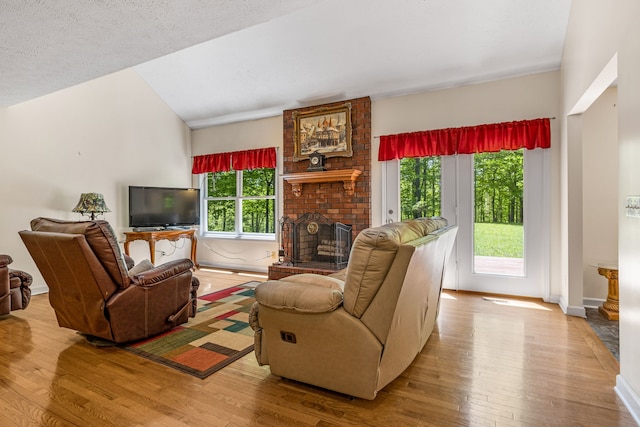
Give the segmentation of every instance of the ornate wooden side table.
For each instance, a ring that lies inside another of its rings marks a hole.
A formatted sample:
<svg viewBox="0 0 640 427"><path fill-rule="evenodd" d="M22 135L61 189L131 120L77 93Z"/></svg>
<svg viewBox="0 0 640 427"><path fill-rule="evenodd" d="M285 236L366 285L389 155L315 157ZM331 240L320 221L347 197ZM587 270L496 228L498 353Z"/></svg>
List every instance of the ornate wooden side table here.
<svg viewBox="0 0 640 427"><path fill-rule="evenodd" d="M194 229L186 229L182 230L169 230L155 231L125 232L126 239L124 243L124 249L126 254L129 255L129 243L136 240L143 240L148 242L150 253L150 262L155 265L155 243L159 240L165 240L176 241L183 238L191 240L191 247L190 258L196 268L199 267L196 260L197 238Z"/></svg>
<svg viewBox="0 0 640 427"><path fill-rule="evenodd" d="M618 270L617 266L598 264L598 273L608 279L608 293L606 301L598 308L599 312L609 320L619 320L619 298L618 275Z"/></svg>

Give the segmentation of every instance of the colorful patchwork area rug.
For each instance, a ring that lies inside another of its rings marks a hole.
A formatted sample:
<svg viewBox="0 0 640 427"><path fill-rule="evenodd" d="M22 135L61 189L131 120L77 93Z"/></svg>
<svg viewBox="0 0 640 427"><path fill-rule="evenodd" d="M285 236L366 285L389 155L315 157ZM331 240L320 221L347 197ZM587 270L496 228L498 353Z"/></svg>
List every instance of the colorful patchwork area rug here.
<svg viewBox="0 0 640 427"><path fill-rule="evenodd" d="M253 351L253 332L248 323L250 309L254 301L254 289L260 282L254 281L198 297L198 313L186 323L160 335L122 347L123 349L156 362L203 379Z"/></svg>

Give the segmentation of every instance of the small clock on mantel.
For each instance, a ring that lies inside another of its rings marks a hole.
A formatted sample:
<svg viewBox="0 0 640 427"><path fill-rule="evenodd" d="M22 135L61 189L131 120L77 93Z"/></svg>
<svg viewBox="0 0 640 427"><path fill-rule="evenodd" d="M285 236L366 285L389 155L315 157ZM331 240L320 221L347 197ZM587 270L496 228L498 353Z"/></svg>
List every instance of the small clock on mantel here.
<svg viewBox="0 0 640 427"><path fill-rule="evenodd" d="M324 165L325 160L325 156L317 151L315 151L309 155L309 160L310 164L306 171L325 171L326 169Z"/></svg>

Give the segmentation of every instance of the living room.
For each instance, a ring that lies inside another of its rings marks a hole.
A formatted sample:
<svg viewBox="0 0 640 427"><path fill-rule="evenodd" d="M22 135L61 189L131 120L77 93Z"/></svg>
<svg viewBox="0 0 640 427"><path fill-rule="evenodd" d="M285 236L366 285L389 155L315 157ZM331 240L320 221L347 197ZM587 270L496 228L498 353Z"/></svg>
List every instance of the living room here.
<svg viewBox="0 0 640 427"><path fill-rule="evenodd" d="M583 247L583 172L618 169L617 207L622 212L624 196L637 194L638 178L635 172L638 156L636 146L640 130L634 118L640 111L636 98L640 94L638 48L634 41L640 39L633 22L640 12L634 1L623 1L609 6L594 1L573 3L560 69L530 75L397 97L380 98L371 100L371 225L383 224L384 170L376 159L380 135L552 116L549 181L549 257L548 288L542 299L559 304L568 314L578 314L586 299L604 299L606 287L584 286L585 273ZM12 255L14 267L34 274L34 294L47 290L17 232L28 228L30 219L41 216L75 220L81 217L71 212L81 192L101 191L111 212L104 215L122 239L122 233L128 230L127 203L129 185L188 187L201 185L197 177L190 175L193 155L278 146L278 164L282 167L283 115L191 130L131 67L127 69L0 110L0 139L7 154L0 173L3 181L0 231L4 237L2 252ZM634 363L640 351L632 337L639 326L631 314L638 309L637 272L638 228L633 219L620 215L618 225L621 310L621 355L618 391L627 398L627 406L637 415L640 373ZM603 165L601 157L586 165L582 161L582 130L589 128L589 123L575 123L591 103L612 83L600 84L603 69L617 55L616 92L619 165ZM264 255L280 249L277 241L248 241L201 237L197 258L202 265L266 272L273 259ZM158 263L188 256L188 246L174 251L172 246L157 246L171 256L158 256ZM146 245L132 245L132 256L138 260L148 257ZM289 185L279 180L277 194L290 191Z"/></svg>

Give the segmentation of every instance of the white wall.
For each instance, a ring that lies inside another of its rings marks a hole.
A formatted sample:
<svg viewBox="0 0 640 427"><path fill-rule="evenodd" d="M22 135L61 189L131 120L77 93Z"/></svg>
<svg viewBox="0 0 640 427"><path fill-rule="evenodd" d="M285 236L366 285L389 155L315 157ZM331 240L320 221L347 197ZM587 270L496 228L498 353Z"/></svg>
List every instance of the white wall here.
<svg viewBox="0 0 640 427"><path fill-rule="evenodd" d="M582 159L583 165L583 281L584 285L583 294L585 305L598 305L607 298L608 280L599 274L596 265L601 264L617 264L618 256L618 157L617 88L613 87L606 90L583 115Z"/></svg>
<svg viewBox="0 0 640 427"><path fill-rule="evenodd" d="M571 112L581 112L576 107L584 98L595 99L589 90L612 59L617 57L618 127L619 151L619 190L617 204L619 225L618 236L619 241L618 250L620 305L620 374L617 379L616 389L636 418L640 422L640 363L640 340L636 339L640 327L640 242L640 220L624 216L624 199L626 195L640 194L640 113L640 27L637 23L640 16L640 2L633 0L620 0L613 2L603 2L596 0L573 2L562 62L563 102L563 119ZM569 299L573 300L572 294L582 294L582 284L566 283L565 291ZM563 161L563 176L570 177L573 165L571 157ZM562 144L569 144L574 142L570 134L575 130L569 127ZM569 232L563 224L562 234L568 236ZM573 206L562 206L565 212Z"/></svg>
<svg viewBox="0 0 640 427"><path fill-rule="evenodd" d="M194 156L206 154L237 151L257 148L278 147L278 161L277 174L282 175L282 158L283 130L282 116L271 118L249 121L194 130L192 134L192 148ZM276 240L245 240L201 237L198 248L198 259L201 265L206 265L251 271L266 272L269 265L273 264L276 260L266 253L278 252L279 246ZM282 179L278 179L277 195L278 202L276 217L282 217ZM198 176L194 176L193 186L200 186Z"/></svg>
<svg viewBox="0 0 640 427"><path fill-rule="evenodd" d="M128 185L187 186L191 184L190 130L145 83L133 70L126 70L5 109L0 109L0 180L4 183L0 188L0 234L2 241L0 252L11 255L14 260L12 267L30 272L34 277L34 292L46 290L44 283L17 232L29 228L30 220L39 216L77 220L80 216L71 212L82 192L103 192L107 206L113 211L104 215L118 233L127 229ZM149 256L147 246L140 241L132 244L132 255L138 261ZM156 264L167 261L159 257Z"/></svg>

